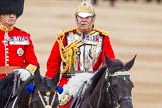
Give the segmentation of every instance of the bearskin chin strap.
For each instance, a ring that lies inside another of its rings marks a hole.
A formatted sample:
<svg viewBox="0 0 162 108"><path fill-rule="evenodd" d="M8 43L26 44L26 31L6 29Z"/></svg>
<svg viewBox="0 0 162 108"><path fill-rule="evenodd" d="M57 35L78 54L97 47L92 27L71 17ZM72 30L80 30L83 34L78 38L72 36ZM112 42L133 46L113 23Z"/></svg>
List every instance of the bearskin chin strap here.
<svg viewBox="0 0 162 108"><path fill-rule="evenodd" d="M16 23L17 19L13 21L6 19L2 14L0 17L1 17L3 21L11 25L14 25Z"/></svg>
<svg viewBox="0 0 162 108"><path fill-rule="evenodd" d="M70 45L65 46L63 45L63 41L64 35L61 39L57 39L57 41L59 44L59 48L62 61L65 63L65 67L61 72L61 74L63 74L68 71L69 68L75 63L78 50L78 47L84 44L83 43L81 40L76 40L69 44Z"/></svg>

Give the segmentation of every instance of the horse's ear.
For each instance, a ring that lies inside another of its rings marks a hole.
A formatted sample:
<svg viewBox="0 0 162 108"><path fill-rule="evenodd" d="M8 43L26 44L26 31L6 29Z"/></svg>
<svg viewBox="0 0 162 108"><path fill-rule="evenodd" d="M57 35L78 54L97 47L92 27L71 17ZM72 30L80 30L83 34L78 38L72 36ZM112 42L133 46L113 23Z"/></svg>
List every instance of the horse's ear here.
<svg viewBox="0 0 162 108"><path fill-rule="evenodd" d="M127 71L131 69L134 63L135 59L137 55L136 55L132 58L134 59L132 59L128 62L125 64L125 67Z"/></svg>
<svg viewBox="0 0 162 108"><path fill-rule="evenodd" d="M40 72L40 68L37 68L37 69L34 74L35 83L37 84L41 82L42 82L42 78Z"/></svg>
<svg viewBox="0 0 162 108"><path fill-rule="evenodd" d="M60 69L55 76L55 77L52 78L52 83L55 85L57 85L60 79Z"/></svg>
<svg viewBox="0 0 162 108"><path fill-rule="evenodd" d="M107 67L109 68L110 64L114 63L113 62L106 54L105 52L104 55L104 56Z"/></svg>

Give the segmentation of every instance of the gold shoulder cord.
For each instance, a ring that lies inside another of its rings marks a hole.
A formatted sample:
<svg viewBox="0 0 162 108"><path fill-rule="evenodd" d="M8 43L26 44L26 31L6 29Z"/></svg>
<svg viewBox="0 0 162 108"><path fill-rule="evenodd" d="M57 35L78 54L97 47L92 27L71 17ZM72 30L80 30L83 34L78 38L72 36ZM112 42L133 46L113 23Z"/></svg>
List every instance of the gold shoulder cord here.
<svg viewBox="0 0 162 108"><path fill-rule="evenodd" d="M100 32L101 32L101 34L105 35L103 36L108 36L109 33L106 31L101 29L93 28L93 30Z"/></svg>
<svg viewBox="0 0 162 108"><path fill-rule="evenodd" d="M63 44L63 40L65 36L65 32L61 33L60 32L58 39L57 37L57 41L59 44L60 55L62 60L65 64L65 68L61 71L61 74L63 74L68 71L69 68L75 63L78 50L78 47L82 45L84 43L82 41L78 40L76 40L70 43L69 45L65 46Z"/></svg>

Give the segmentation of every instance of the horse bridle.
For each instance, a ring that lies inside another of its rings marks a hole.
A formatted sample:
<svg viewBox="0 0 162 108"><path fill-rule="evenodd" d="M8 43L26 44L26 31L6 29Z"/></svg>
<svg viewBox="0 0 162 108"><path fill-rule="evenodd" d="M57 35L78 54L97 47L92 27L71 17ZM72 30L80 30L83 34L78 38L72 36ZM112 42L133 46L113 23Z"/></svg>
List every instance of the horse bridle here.
<svg viewBox="0 0 162 108"><path fill-rule="evenodd" d="M125 75L123 76L128 75L129 76L130 75L128 71L122 72L124 71L120 72L122 71L118 71L112 74L110 74L108 68L107 69L105 72L106 72L105 76L105 80L106 79L108 83L107 84L107 88L106 89L109 95L108 95L111 100L108 102L111 103L114 105L114 108L120 108L120 103L124 102L122 101L127 101L131 102L132 101L132 97L130 96L125 96L119 99L117 97L112 87L110 82L109 77L121 76ZM111 93L111 97L110 95Z"/></svg>
<svg viewBox="0 0 162 108"><path fill-rule="evenodd" d="M45 108L52 108L53 105L56 97L57 92L55 90L51 103L49 101L50 96L51 92L46 92L46 96L47 96L46 100L47 104L45 104L45 102L42 95L41 95L40 91L36 91L38 92L39 99L40 98L42 103L44 107Z"/></svg>
<svg viewBox="0 0 162 108"><path fill-rule="evenodd" d="M41 96L43 95L40 93L45 91L36 90L36 92L37 92L42 104L44 108L52 108L53 105L55 101L57 93L57 90L53 92L48 91L46 92L46 96ZM52 101L51 102L49 101L52 93L53 93L52 97ZM42 98L44 97L45 99ZM46 101L46 102L45 103L45 101Z"/></svg>

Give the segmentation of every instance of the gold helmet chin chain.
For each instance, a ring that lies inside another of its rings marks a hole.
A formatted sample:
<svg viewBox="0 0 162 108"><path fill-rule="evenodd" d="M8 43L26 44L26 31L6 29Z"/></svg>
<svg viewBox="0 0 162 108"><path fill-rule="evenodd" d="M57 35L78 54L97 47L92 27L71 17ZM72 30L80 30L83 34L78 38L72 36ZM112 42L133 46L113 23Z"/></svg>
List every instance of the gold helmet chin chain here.
<svg viewBox="0 0 162 108"><path fill-rule="evenodd" d="M76 40L70 43L69 45L65 46L63 45L63 41L64 35L62 38L58 39L57 40L59 44L59 48L62 61L65 63L65 67L64 68L61 72L61 74L63 74L68 71L69 68L75 63L78 50L78 47L82 45L84 43L80 40Z"/></svg>

